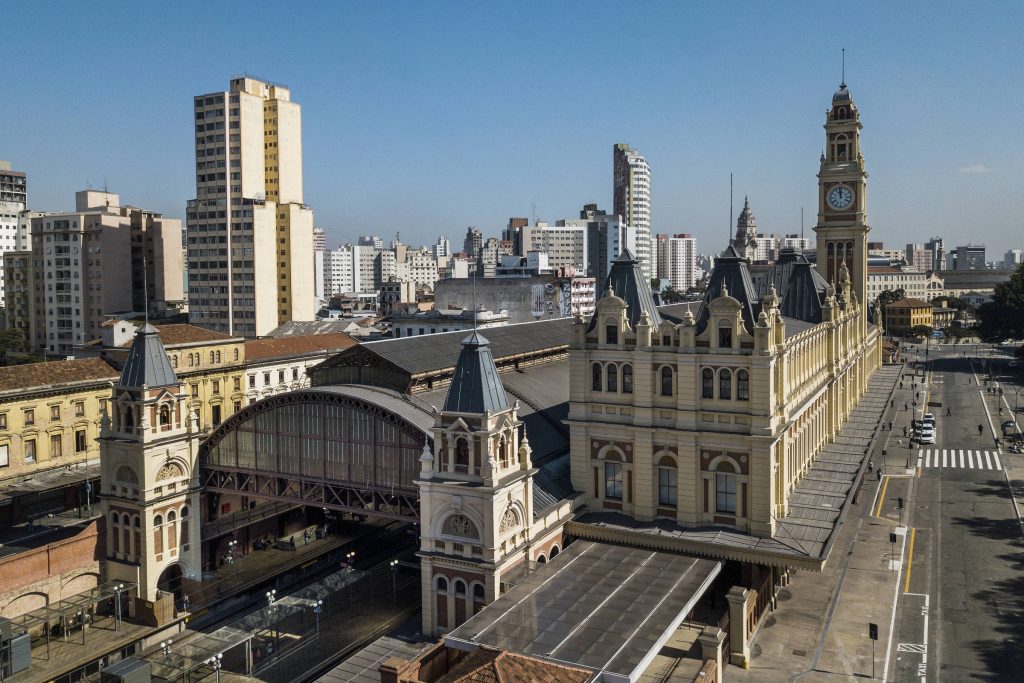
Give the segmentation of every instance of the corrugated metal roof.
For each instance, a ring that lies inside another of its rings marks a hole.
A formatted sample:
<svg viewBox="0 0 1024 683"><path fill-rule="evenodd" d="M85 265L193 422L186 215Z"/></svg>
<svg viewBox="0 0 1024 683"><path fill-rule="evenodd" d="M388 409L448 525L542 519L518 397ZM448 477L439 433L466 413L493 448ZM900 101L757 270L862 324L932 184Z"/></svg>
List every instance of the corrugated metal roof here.
<svg viewBox="0 0 1024 683"><path fill-rule="evenodd" d="M147 323L137 332L121 374L119 385L126 388L161 387L178 385L178 380L171 366L164 346L160 339L158 329Z"/></svg>
<svg viewBox="0 0 1024 683"><path fill-rule="evenodd" d="M462 347L443 408L445 412L470 413L500 412L509 408L510 404L495 365L487 339L475 330L462 341Z"/></svg>
<svg viewBox="0 0 1024 683"><path fill-rule="evenodd" d="M460 331L365 342L361 346L413 375L444 370L456 367L461 349L459 343L466 335L465 329ZM490 350L496 361L519 355L551 348L563 348L567 350L571 339L572 318L557 318L549 320L517 324L487 329Z"/></svg>
<svg viewBox="0 0 1024 683"><path fill-rule="evenodd" d="M328 385L301 390L307 392L319 392L339 394L364 401L370 404L379 406L399 416L425 433L428 437L432 438L431 430L434 424L434 419L429 407L415 401L407 395L388 389L361 385Z"/></svg>

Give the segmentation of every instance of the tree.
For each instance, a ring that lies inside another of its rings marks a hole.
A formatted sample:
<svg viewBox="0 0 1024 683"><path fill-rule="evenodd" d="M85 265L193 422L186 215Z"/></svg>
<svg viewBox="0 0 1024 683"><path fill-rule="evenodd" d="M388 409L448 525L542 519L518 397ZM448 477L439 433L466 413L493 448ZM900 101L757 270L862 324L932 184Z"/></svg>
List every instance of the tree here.
<svg viewBox="0 0 1024 683"><path fill-rule="evenodd" d="M981 305L977 311L979 322L979 335L982 339L1003 340L1024 338L1024 263L1018 267L1007 282L996 285L992 300Z"/></svg>
<svg viewBox="0 0 1024 683"><path fill-rule="evenodd" d="M663 303L670 304L677 303L683 300L683 295L671 286L668 286L661 296Z"/></svg>
<svg viewBox="0 0 1024 683"><path fill-rule="evenodd" d="M885 290L880 293L876 299L875 305L881 310L882 314L883 330L887 329L886 310L886 306L905 297L905 291L902 287L894 290Z"/></svg>
<svg viewBox="0 0 1024 683"><path fill-rule="evenodd" d="M7 352L11 351L20 352L25 350L25 338L22 330L15 328L0 329L0 352Z"/></svg>
<svg viewBox="0 0 1024 683"><path fill-rule="evenodd" d="M927 325L916 325L911 328L909 332L909 336L920 337L929 337L932 333L932 328Z"/></svg>

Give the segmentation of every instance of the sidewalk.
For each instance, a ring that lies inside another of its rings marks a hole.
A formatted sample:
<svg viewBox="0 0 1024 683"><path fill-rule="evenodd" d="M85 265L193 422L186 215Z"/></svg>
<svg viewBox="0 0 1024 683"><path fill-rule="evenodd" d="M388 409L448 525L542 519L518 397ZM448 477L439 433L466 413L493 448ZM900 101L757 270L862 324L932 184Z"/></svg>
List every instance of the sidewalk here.
<svg viewBox="0 0 1024 683"><path fill-rule="evenodd" d="M868 476L858 503L853 504L822 573L794 573L788 586L780 591L776 608L765 620L754 640L750 665L747 670L731 665L723 672L723 679L761 683L854 680L872 677L872 642L868 635L870 622L878 625L878 640L875 644L875 677L881 678L892 624L893 606L902 572L901 559L906 539L905 531L899 524L898 497L906 499L911 478L906 473L906 439L902 451L896 442L902 438L902 424L909 424L911 412L903 410L903 402L914 396L909 377L893 394L894 407L887 408L883 419L893 421L893 430L881 432L869 456L877 466L887 466L882 480ZM890 544L890 533L897 533L895 546Z"/></svg>

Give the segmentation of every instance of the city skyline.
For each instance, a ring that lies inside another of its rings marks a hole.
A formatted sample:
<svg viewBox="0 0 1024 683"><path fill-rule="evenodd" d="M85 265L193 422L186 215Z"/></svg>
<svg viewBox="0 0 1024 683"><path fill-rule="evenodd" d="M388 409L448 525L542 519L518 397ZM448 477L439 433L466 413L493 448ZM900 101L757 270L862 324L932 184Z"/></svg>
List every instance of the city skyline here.
<svg viewBox="0 0 1024 683"><path fill-rule="evenodd" d="M117 50L91 52L90 60L71 60L96 16L112 31L159 21L169 41L201 45L209 29L180 15L126 5L115 12L89 12L70 6L48 11L20 7L9 15L23 27L12 38L12 51L32 56L12 85L30 102L57 84L79 108L15 106L0 114L4 129L15 131L0 154L30 178L29 206L39 210L67 210L73 191L104 186L170 217L184 218L186 201L194 195L190 97L222 87L224 79L243 71L285 83L304 107L305 193L331 248L370 232L416 245L462 234L470 224L495 237L513 215L550 221L574 216L585 202L612 210L612 183L607 147L621 141L642 152L652 168L652 233L692 233L705 254L723 249L746 194L764 233L799 233L802 207L806 235L814 223L814 180L825 108L842 75L837 44L808 51L807 38L835 19L831 10L790 5L768 15L751 6L638 8L617 39L633 46L626 60L599 38L615 18L615 7L600 3L578 18L565 6L530 5L514 9L449 5L442 13L414 7L315 9L266 23L258 10L240 18L241 26L213 50L195 50L171 61L147 52L125 61ZM950 246L983 242L997 261L1024 229L1024 212L1011 198L1024 165L1019 131L1012 124L1024 101L1019 89L1008 88L1001 64L1012 63L1012 29L1023 10L998 4L972 8L869 4L853 13L842 41L847 50L846 79L874 134L863 150L872 170L873 192L867 208L872 240L894 249L941 234ZM61 37L65 50L40 51L27 41L44 30ZM548 50L566 36L578 38L572 50ZM736 174L732 210L729 205L729 172ZM343 20L339 41L323 39ZM290 50L287 37L301 34L301 47ZM95 74L103 72L108 88L96 88ZM210 27L225 9L209 8ZM414 33L435 35L431 41L412 40Z"/></svg>

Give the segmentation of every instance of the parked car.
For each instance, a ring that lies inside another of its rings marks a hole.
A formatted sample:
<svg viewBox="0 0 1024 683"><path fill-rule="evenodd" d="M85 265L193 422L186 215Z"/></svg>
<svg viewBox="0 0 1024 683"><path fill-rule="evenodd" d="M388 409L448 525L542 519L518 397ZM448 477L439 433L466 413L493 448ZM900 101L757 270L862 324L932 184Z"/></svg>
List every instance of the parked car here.
<svg viewBox="0 0 1024 683"><path fill-rule="evenodd" d="M923 417L922 421L925 425L929 425L934 426L935 424L935 418L934 414L930 413L926 413Z"/></svg>
<svg viewBox="0 0 1024 683"><path fill-rule="evenodd" d="M934 430L923 430L918 438L918 442L922 444L926 444L931 445L935 444L935 434Z"/></svg>

